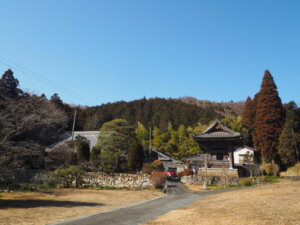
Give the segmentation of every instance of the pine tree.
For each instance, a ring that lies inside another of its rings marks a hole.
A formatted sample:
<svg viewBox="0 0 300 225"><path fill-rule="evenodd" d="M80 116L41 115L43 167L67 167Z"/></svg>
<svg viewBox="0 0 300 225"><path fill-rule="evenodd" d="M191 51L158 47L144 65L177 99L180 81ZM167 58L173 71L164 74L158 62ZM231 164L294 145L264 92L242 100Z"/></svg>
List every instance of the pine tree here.
<svg viewBox="0 0 300 225"><path fill-rule="evenodd" d="M261 151L263 158L264 162L270 162L275 159L277 150L278 143L278 139L283 127L285 116L285 111L281 102L277 89L276 85L270 72L266 70L264 75L263 80L260 91L257 98L256 108L255 125L255 146Z"/></svg>
<svg viewBox="0 0 300 225"><path fill-rule="evenodd" d="M2 76L2 77L0 80L0 95L10 98L15 98L22 94L22 91L18 88L19 84L19 80L14 77L13 72L11 69L8 69Z"/></svg>

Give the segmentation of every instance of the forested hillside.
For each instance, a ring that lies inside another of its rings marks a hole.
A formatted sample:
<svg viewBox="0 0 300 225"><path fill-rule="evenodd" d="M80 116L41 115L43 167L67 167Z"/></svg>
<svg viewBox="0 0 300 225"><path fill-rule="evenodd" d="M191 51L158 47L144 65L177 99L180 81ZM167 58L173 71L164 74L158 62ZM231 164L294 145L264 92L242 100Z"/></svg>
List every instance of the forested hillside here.
<svg viewBox="0 0 300 225"><path fill-rule="evenodd" d="M175 99L154 98L148 99L144 98L142 99L128 102L122 101L114 103L103 104L102 106L90 107L80 111L77 124L77 129L82 130L98 130L103 123L118 118L124 118L132 124L140 122L147 127L157 127L165 130L170 122L174 128L178 128L180 125L189 126L194 126L198 123L206 124L217 118L222 119L226 116L238 116L242 112L243 104L242 102L238 103L215 103L207 101L198 101L193 98L189 98L194 100L189 102L188 98Z"/></svg>

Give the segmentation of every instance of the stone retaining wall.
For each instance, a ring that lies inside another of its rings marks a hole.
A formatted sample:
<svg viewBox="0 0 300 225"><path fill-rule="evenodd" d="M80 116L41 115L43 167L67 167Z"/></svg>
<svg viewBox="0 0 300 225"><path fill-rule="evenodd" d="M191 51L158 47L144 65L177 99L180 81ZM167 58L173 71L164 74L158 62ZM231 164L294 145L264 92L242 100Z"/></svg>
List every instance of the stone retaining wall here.
<svg viewBox="0 0 300 225"><path fill-rule="evenodd" d="M228 177L212 176L208 176L207 178L208 184L216 185L220 186L225 184L228 185L238 185L240 181L240 178L238 177ZM192 175L190 176L185 176L181 177L181 182L185 184L189 184L200 185L204 184L205 178L204 176Z"/></svg>
<svg viewBox="0 0 300 225"><path fill-rule="evenodd" d="M84 176L83 180L84 180L85 185L90 186L107 186L121 188L139 188L137 189L149 188L153 187L149 180L149 175L143 174L131 174L121 173L107 174L100 172L87 172Z"/></svg>
<svg viewBox="0 0 300 225"><path fill-rule="evenodd" d="M205 168L200 168L198 171L198 175L200 176L204 176L206 172L207 176L216 177L222 177L226 176L233 177L239 177L237 169L219 168L211 168L203 169Z"/></svg>

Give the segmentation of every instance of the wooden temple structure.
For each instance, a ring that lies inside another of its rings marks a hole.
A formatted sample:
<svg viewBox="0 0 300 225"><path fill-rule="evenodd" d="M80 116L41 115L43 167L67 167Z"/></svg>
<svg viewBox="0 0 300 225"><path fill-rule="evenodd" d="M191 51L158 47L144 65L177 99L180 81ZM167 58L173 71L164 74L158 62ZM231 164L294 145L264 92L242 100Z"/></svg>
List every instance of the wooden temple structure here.
<svg viewBox="0 0 300 225"><path fill-rule="evenodd" d="M199 134L195 134L193 137L198 143L200 145L204 147L204 168L224 168L233 169L234 165L233 157L233 153L236 148L243 145L243 138L241 134L233 131L224 125L218 120L215 120L206 130Z"/></svg>

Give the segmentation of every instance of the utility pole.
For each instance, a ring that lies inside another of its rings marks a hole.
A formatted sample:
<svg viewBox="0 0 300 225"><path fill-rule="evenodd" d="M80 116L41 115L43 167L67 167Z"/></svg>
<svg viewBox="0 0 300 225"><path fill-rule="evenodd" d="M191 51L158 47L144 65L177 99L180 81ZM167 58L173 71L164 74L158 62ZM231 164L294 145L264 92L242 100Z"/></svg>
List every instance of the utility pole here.
<svg viewBox="0 0 300 225"><path fill-rule="evenodd" d="M75 124L76 120L77 110L74 111L74 116L72 130L72 143L74 140L74 134Z"/></svg>
<svg viewBox="0 0 300 225"><path fill-rule="evenodd" d="M152 134L152 130L150 126L149 131L149 162L151 162L151 144Z"/></svg>

